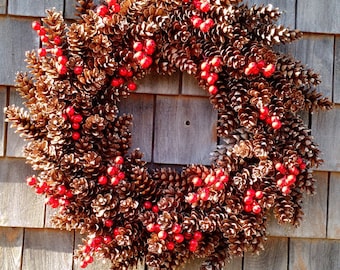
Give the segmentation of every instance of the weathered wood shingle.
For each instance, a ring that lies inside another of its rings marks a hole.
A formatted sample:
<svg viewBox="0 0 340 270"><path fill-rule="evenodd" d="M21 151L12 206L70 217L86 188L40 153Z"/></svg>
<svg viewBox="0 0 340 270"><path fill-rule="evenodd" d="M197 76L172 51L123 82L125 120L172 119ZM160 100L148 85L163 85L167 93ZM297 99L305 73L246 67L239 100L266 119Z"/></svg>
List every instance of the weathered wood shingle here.
<svg viewBox="0 0 340 270"><path fill-rule="evenodd" d="M2 156L4 155L5 147L4 142L5 144L5 130L4 115L4 111L3 109L6 105L6 91L7 91L6 87L0 87L0 156Z"/></svg>
<svg viewBox="0 0 340 270"><path fill-rule="evenodd" d="M8 13L12 15L28 16L37 17L42 17L46 15L46 12L45 14L46 9L50 9L53 7L58 11L62 12L64 7L64 1L56 0L36 0L32 1L28 0L8 0Z"/></svg>
<svg viewBox="0 0 340 270"><path fill-rule="evenodd" d="M331 173L329 185L329 191L330 189L329 197L328 218L327 237L333 239L340 239L340 195L339 197L340 191L340 173Z"/></svg>
<svg viewBox="0 0 340 270"><path fill-rule="evenodd" d="M21 270L21 258L23 246L23 233L24 229L20 228L0 227L0 269L5 270Z"/></svg>

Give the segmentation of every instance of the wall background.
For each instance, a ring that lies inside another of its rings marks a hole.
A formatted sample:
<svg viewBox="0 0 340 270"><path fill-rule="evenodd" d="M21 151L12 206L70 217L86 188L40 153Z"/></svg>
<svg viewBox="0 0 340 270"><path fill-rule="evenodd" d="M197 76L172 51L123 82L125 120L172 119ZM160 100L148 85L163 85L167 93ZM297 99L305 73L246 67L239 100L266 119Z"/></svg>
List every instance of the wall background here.
<svg viewBox="0 0 340 270"><path fill-rule="evenodd" d="M258 256L249 255L235 260L224 269L241 270L271 269L282 270L340 270L340 262L340 105L340 0L321 1L317 0L253 0L248 3L271 3L285 12L279 23L305 31L303 40L283 48L287 52L292 54L321 74L323 82L319 89L336 103L334 110L326 113L318 113L304 116L324 154L325 164L314 173L318 181L317 196L305 198L305 218L300 228L280 227L274 221L270 221L269 232L270 236L267 242L265 251ZM77 233L60 231L52 228L48 222L51 210L43 205L43 197L38 197L26 185L24 180L32 172L26 164L21 150L24 143L3 120L4 116L2 108L0 111L0 270L71 270L80 269L71 256L80 239ZM190 77L179 74L170 78L156 77L145 79L137 94L133 95L124 105L124 110L133 113L135 117L133 132L134 146L139 146L145 154L145 159L150 162L165 164L209 163L209 152L214 149L215 138L213 122L216 116L203 92ZM65 18L72 19L74 1L68 0L0 0L0 108L13 103L20 105L22 101L15 92L13 86L16 71L25 69L24 52L39 47L39 41L31 27L31 22L44 16L45 8L55 7L64 13ZM105 269L100 261L88 266L88 270ZM192 263L184 269L198 269L197 263ZM144 269L143 262L137 269Z"/></svg>

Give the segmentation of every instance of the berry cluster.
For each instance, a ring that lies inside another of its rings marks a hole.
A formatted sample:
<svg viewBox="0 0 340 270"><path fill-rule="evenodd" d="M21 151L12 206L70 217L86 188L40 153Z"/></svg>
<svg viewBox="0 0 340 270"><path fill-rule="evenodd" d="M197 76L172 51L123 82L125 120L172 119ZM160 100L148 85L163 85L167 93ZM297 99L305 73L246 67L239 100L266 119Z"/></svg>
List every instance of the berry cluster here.
<svg viewBox="0 0 340 270"><path fill-rule="evenodd" d="M255 190L250 188L250 189L247 190L244 199L244 211L247 212L254 212L252 213L257 214L261 213L262 209L259 203L259 199L260 201L263 197L263 192L260 190L255 191Z"/></svg>
<svg viewBox="0 0 340 270"><path fill-rule="evenodd" d="M111 15L119 12L121 8L119 4L118 2L117 4L117 0L106 0L106 4L108 5L99 5L97 8L97 14L101 17L111 16Z"/></svg>
<svg viewBox="0 0 340 270"><path fill-rule="evenodd" d="M302 158L300 156L297 160L297 166L292 166L288 168L283 164L279 162L275 164L275 168L279 174L279 178L276 183L277 185L281 190L281 191L284 195L288 195L291 191L291 188L295 183L300 172L306 169L306 165Z"/></svg>
<svg viewBox="0 0 340 270"><path fill-rule="evenodd" d="M221 59L216 56L212 58L201 63L200 68L201 72L200 74L200 78L204 80L209 87L208 88L208 92L212 95L213 95L217 94L218 90L218 88L215 84L218 79L219 78L217 73L221 67L222 63Z"/></svg>
<svg viewBox="0 0 340 270"><path fill-rule="evenodd" d="M66 109L64 114L63 115L64 120L66 121L70 121L72 128L72 139L76 141L80 139L81 135L80 134L81 123L83 122L83 116L80 114L76 113L74 107L72 106L68 106Z"/></svg>
<svg viewBox="0 0 340 270"><path fill-rule="evenodd" d="M250 62L246 68L245 71L245 75L249 76L250 75L257 75L261 72L263 76L267 78L271 77L273 73L274 73L276 68L274 64L268 64L263 60L256 62Z"/></svg>
<svg viewBox="0 0 340 270"><path fill-rule="evenodd" d="M259 119L264 121L274 129L277 130L281 128L282 124L279 117L271 114L268 107L264 106L260 109L260 112Z"/></svg>
<svg viewBox="0 0 340 270"><path fill-rule="evenodd" d="M210 195L212 191L220 191L224 189L226 184L228 183L229 177L227 173L226 173L224 169L219 169L215 170L211 170L210 174L203 178L196 176L192 177L191 182L196 189L196 192L192 192L187 195L189 196L186 196L186 201L192 205L194 207L198 205L199 201L203 202L209 200Z"/></svg>
<svg viewBox="0 0 340 270"><path fill-rule="evenodd" d="M213 19L209 18L205 19L198 15L194 15L190 18L193 26L198 29L204 33L206 33L214 26L214 22ZM204 1L198 0L193 0L192 2L197 11L202 12L200 13L205 13L209 12L211 8L211 3L207 0L202 0ZM190 0L187 0L182 2L189 3L190 3Z"/></svg>
<svg viewBox="0 0 340 270"><path fill-rule="evenodd" d="M134 54L134 58L138 63L142 69L146 69L149 68L153 61L151 55L155 52L156 48L156 42L152 39L147 39L143 42L139 41L135 41L133 45Z"/></svg>
<svg viewBox="0 0 340 270"><path fill-rule="evenodd" d="M137 89L137 85L132 79L133 75L133 71L130 69L123 66L118 69L118 73L111 81L111 86L115 87L119 87L125 84L126 82L127 87L130 91L134 91Z"/></svg>
<svg viewBox="0 0 340 270"><path fill-rule="evenodd" d="M108 167L107 170L107 175L103 175L105 174L98 176L98 177L97 181L99 185L105 185L109 184L113 186L117 186L120 182L121 180L125 179L125 174L122 170L122 165L124 162L124 158L121 156L117 156L114 160L114 164Z"/></svg>

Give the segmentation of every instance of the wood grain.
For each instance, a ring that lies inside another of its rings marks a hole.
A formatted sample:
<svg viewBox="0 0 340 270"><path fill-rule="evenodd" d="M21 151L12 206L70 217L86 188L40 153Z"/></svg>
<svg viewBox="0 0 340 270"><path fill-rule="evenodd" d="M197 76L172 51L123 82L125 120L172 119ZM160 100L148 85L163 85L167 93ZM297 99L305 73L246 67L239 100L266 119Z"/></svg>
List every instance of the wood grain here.
<svg viewBox="0 0 340 270"><path fill-rule="evenodd" d="M22 270L71 270L73 260L72 255L74 243L74 237L72 232L67 232L58 230L40 229L25 229L24 244L22 267Z"/></svg>
<svg viewBox="0 0 340 270"><path fill-rule="evenodd" d="M144 160L150 163L152 156L152 148L153 126L154 100L154 95L142 94L132 94L129 98L122 101L120 106L119 106L121 113L128 113L133 114L133 124L131 128L132 132L132 143L131 150L139 147L144 154Z"/></svg>
<svg viewBox="0 0 340 270"><path fill-rule="evenodd" d="M336 36L335 41L335 52L334 50L335 55L334 70L334 95L333 95L335 104L336 103L340 103L340 36Z"/></svg>
<svg viewBox="0 0 340 270"><path fill-rule="evenodd" d="M242 264L243 258L241 257L235 257L237 258L233 258L230 262L226 262L224 267L221 269L226 270L242 270ZM195 270L200 269L200 267L204 259L196 259L193 261L191 261L186 264L182 267L182 269L189 270Z"/></svg>
<svg viewBox="0 0 340 270"><path fill-rule="evenodd" d="M310 32L335 33L340 33L340 2L337 0L327 0L327 2L322 1L318 0L298 0L297 3L297 27L303 31Z"/></svg>
<svg viewBox="0 0 340 270"><path fill-rule="evenodd" d="M164 75L159 75L156 73L151 73L142 79L136 82L138 86L137 91L138 93L161 94L171 95L175 95L179 94L180 82L179 77L180 79L180 73L177 73L170 76Z"/></svg>
<svg viewBox="0 0 340 270"><path fill-rule="evenodd" d="M39 47L39 39L37 35L33 31L31 28L32 19L27 19L16 17L12 17L0 16L0 31L1 35L0 48L1 61L0 70L0 85L13 85L15 77L16 72L20 70L25 70L26 63L24 62L25 56L25 51L31 50Z"/></svg>
<svg viewBox="0 0 340 270"><path fill-rule="evenodd" d="M290 240L289 267L289 269L300 270L336 270L340 269L340 240L326 240L306 239L302 239L294 238Z"/></svg>
<svg viewBox="0 0 340 270"><path fill-rule="evenodd" d="M58 11L62 12L64 7L63 2L64 1L56 0L36 0L32 1L28 0L10 0L8 3L8 13L13 15L30 16L39 17L43 17L46 15L45 10L48 9L55 8L57 12Z"/></svg>
<svg viewBox="0 0 340 270"><path fill-rule="evenodd" d="M340 105L336 105L333 110L325 112L319 112L312 115L312 133L315 138L315 140L319 145L320 150L324 153L320 156L324 159L324 164L318 169L328 171L340 171L340 146L339 142L340 126Z"/></svg>
<svg viewBox="0 0 340 270"><path fill-rule="evenodd" d="M179 96L175 97L167 96L157 96L156 106L155 125L154 160L157 163L178 164L199 163L206 164L210 164L210 154L214 149L216 145L216 126L217 114L212 108L207 98L203 97L189 97Z"/></svg>
<svg viewBox="0 0 340 270"><path fill-rule="evenodd" d="M268 222L268 231L269 235L274 236L296 237L309 238L326 238L327 207L328 185L328 173L324 172L314 172L314 176L317 181L317 185L316 194L312 196L308 195L304 195L303 200L303 207L302 209L304 213L300 227L296 228L290 225L279 225L272 215Z"/></svg>
<svg viewBox="0 0 340 270"><path fill-rule="evenodd" d="M183 72L182 77L182 81L181 94L186 95L200 96L204 96L208 97L209 96L208 92L203 89L199 86L197 81L195 77Z"/></svg>
<svg viewBox="0 0 340 270"><path fill-rule="evenodd" d="M7 146L6 155L9 157L24 157L23 151L24 147L27 143L23 138L19 136L19 133L16 133L14 128L11 128L11 123L8 124L9 127L7 131ZM20 96L18 92L17 93L13 87L10 90L10 96L9 103L10 105L14 104L20 107L24 107L23 103L23 99Z"/></svg>
<svg viewBox="0 0 340 270"><path fill-rule="evenodd" d="M6 12L7 4L6 0L0 0L0 14L5 14Z"/></svg>
<svg viewBox="0 0 340 270"><path fill-rule="evenodd" d="M16 228L0 227L0 269L5 270L21 270L21 259L23 239L23 228Z"/></svg>
<svg viewBox="0 0 340 270"><path fill-rule="evenodd" d="M15 227L42 227L44 223L44 198L35 194L33 190L26 185L25 180L28 176L33 174L29 166L25 164L24 160L20 159L1 159L0 162L0 226Z"/></svg>
<svg viewBox="0 0 340 270"><path fill-rule="evenodd" d="M5 120L4 111L2 108L4 108L6 105L6 91L7 91L6 87L1 87L0 85L0 156L2 156L4 155L5 147L5 140L4 142L5 136L5 125L4 118Z"/></svg>
<svg viewBox="0 0 340 270"><path fill-rule="evenodd" d="M339 197L340 191L340 173L331 173L329 187L329 205L328 209L327 238L340 239L340 195Z"/></svg>
<svg viewBox="0 0 340 270"><path fill-rule="evenodd" d="M250 254L246 253L244 260L244 270L259 270L266 269L285 270L287 269L288 253L288 238L280 238L270 237L266 242L264 247L264 251L261 251L259 255Z"/></svg>

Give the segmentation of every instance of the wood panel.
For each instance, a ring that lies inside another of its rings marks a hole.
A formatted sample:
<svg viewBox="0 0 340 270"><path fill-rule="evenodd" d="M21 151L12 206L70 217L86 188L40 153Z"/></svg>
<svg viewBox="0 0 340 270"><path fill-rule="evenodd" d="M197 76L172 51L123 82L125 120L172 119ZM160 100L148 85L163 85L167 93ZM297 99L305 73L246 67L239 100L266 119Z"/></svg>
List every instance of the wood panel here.
<svg viewBox="0 0 340 270"><path fill-rule="evenodd" d="M16 15L27 16L44 17L45 15L45 10L48 9L55 8L57 12L58 11L63 11L63 1L57 0L36 0L32 1L28 0L8 0L8 13L11 14Z"/></svg>
<svg viewBox="0 0 340 270"><path fill-rule="evenodd" d="M299 237L322 238L326 238L327 211L328 182L328 173L324 172L314 172L314 176L317 181L317 185L316 194L312 196L308 195L304 195L303 200L303 209L304 215L300 227L296 228L290 225L279 225L272 215L268 222L268 231L269 235L274 236Z"/></svg>
<svg viewBox="0 0 340 270"><path fill-rule="evenodd" d="M72 266L73 258L72 258L74 242L74 237L73 232L67 232L58 230L40 229L25 229L23 257L22 266L22 270L71 270Z"/></svg>
<svg viewBox="0 0 340 270"><path fill-rule="evenodd" d="M21 270L21 259L23 239L23 228L14 228L0 227L0 269L5 270Z"/></svg>
<svg viewBox="0 0 340 270"><path fill-rule="evenodd" d="M290 240L289 265L289 270L336 270L340 269L340 240L327 240L305 239L298 239L294 238Z"/></svg>
<svg viewBox="0 0 340 270"><path fill-rule="evenodd" d="M166 75L159 75L156 73L151 73L146 76L142 79L136 82L138 86L137 91L138 93L161 94L171 95L175 95L179 94L180 82L180 73L177 73L170 76Z"/></svg>
<svg viewBox="0 0 340 270"><path fill-rule="evenodd" d="M321 157L323 158L325 162L320 168L321 170L332 171L340 171L340 146L339 142L340 126L340 105L336 105L333 110L325 112L321 112L313 114L312 119L312 133L315 138L315 140L319 145L319 147L323 153Z"/></svg>
<svg viewBox="0 0 340 270"><path fill-rule="evenodd" d="M122 113L129 113L133 114L132 136L132 143L131 150L139 147L144 154L144 160L150 163L152 156L152 148L153 126L154 100L154 95L142 94L132 94L129 98L122 101L121 105L119 106Z"/></svg>
<svg viewBox="0 0 340 270"><path fill-rule="evenodd" d="M7 4L6 0L0 0L0 14L5 14L7 9Z"/></svg>
<svg viewBox="0 0 340 270"><path fill-rule="evenodd" d="M279 20L278 19L278 24L281 24L291 28L295 28L295 18L296 0L284 0L286 1L278 0L250 0L248 1L244 1L249 3L249 5L257 4L258 5L264 4L266 5L271 4L275 7L278 7L282 14Z"/></svg>
<svg viewBox="0 0 340 270"><path fill-rule="evenodd" d="M340 173L331 173L329 187L329 205L328 209L327 238L331 238L340 239L340 195L339 197L340 191Z"/></svg>
<svg viewBox="0 0 340 270"><path fill-rule="evenodd" d="M203 97L189 97L179 96L175 97L167 96L157 96L156 102L155 123L154 163L178 164L197 163L210 164L210 154L216 146L216 126L217 114L212 108L207 98Z"/></svg>
<svg viewBox="0 0 340 270"><path fill-rule="evenodd" d="M335 52L334 74L334 102L336 103L340 103L340 36L336 36L335 41L335 49L334 54Z"/></svg>
<svg viewBox="0 0 340 270"><path fill-rule="evenodd" d="M0 156L2 156L4 155L5 147L4 142L5 144L4 138L5 140L5 128L4 115L4 111L3 109L6 105L6 91L7 91L6 87L0 87Z"/></svg>
<svg viewBox="0 0 340 270"><path fill-rule="evenodd" d="M185 95L204 96L208 97L209 96L208 92L199 86L197 81L195 77L194 79L194 76L190 75L185 72L185 73L182 74L182 81L181 94Z"/></svg>
<svg viewBox="0 0 340 270"><path fill-rule="evenodd" d="M19 133L15 133L15 129L10 127L11 123L8 124L7 135L7 142L6 155L9 157L24 157L23 151L24 147L27 143L24 139L19 136ZM10 105L14 104L20 107L24 107L23 103L23 99L21 97L18 92L16 92L14 88L10 88L10 96L9 103Z"/></svg>
<svg viewBox="0 0 340 270"><path fill-rule="evenodd" d="M230 262L226 262L224 268L223 266L223 270L242 270L243 258L241 257L235 257L237 258L233 258ZM189 270L195 270L200 269L200 267L204 259L197 259L193 261L191 261L189 262L182 267L182 269Z"/></svg>
<svg viewBox="0 0 340 270"><path fill-rule="evenodd" d="M340 2L337 0L327 0L327 2L318 0L297 0L297 27L302 30L308 32L336 33L340 33Z"/></svg>
<svg viewBox="0 0 340 270"><path fill-rule="evenodd" d="M33 190L26 185L25 178L33 173L28 165L25 164L24 160L20 159L1 159L0 162L0 226L25 227L42 227L44 223L44 198L35 194Z"/></svg>
<svg viewBox="0 0 340 270"><path fill-rule="evenodd" d="M288 255L288 238L278 238L270 237L266 242L264 248L266 249L259 254L260 255L250 254L246 253L244 260L244 265L243 270L259 270L266 269L285 270L287 269Z"/></svg>
<svg viewBox="0 0 340 270"><path fill-rule="evenodd" d="M32 19L25 19L17 17L12 17L0 16L0 31L1 35L0 50L1 59L0 72L0 85L13 85L14 83L15 75L17 71L25 69L26 63L24 62L25 56L25 51L31 50L38 47L39 43L39 40L37 36L31 28Z"/></svg>

